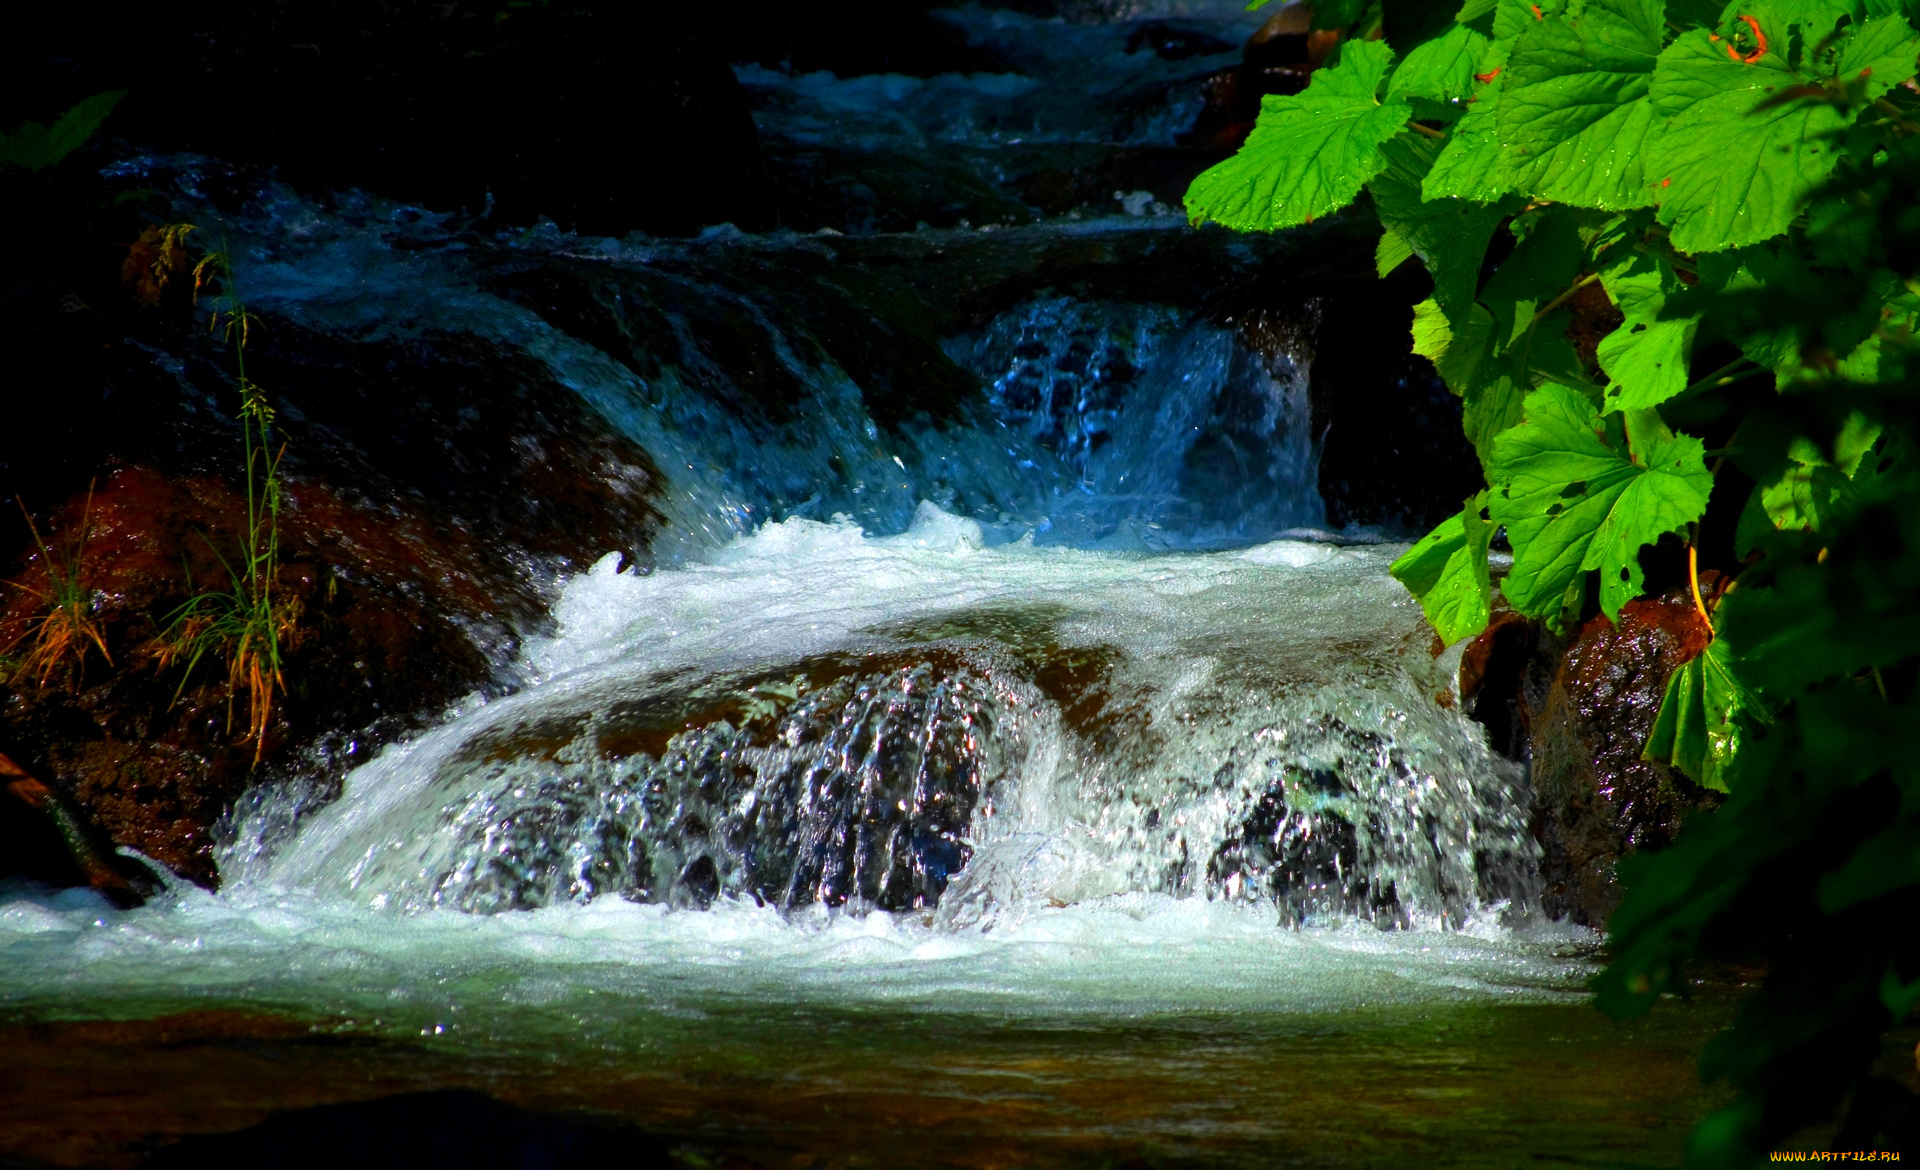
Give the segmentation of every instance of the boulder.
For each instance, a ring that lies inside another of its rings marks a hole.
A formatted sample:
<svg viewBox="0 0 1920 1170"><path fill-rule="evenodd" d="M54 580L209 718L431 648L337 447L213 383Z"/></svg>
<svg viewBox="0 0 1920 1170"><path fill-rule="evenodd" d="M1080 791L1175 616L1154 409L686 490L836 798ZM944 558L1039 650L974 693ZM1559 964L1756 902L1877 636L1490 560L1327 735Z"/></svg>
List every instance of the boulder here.
<svg viewBox="0 0 1920 1170"><path fill-rule="evenodd" d="M97 648L63 679L17 678L0 688L0 746L107 835L204 884L217 881L211 830L231 801L260 779L293 771L329 786L389 738L413 728L465 693L488 686L525 631L540 628L553 573L617 549L639 557L657 525L658 474L645 452L618 436L542 365L469 335L362 340L314 333L267 315L255 323L249 371L269 391L286 445L277 591L300 612L285 652L284 683L259 753L246 739L246 699L227 688L224 663L204 662L191 672L159 662L155 640L188 598L226 587L246 517L228 361L198 315L162 310L59 309L72 294L16 283L12 298L29 310L4 330L24 385L60 385L63 393L23 399L0 438L0 475L23 499L0 533L0 638L28 631L42 602L48 546L58 559L86 540L76 560L112 666ZM17 825L7 833L22 844L0 867L55 876L42 833ZM30 535L21 513L32 514L48 545ZM43 316L65 327L31 331Z"/></svg>
<svg viewBox="0 0 1920 1170"><path fill-rule="evenodd" d="M1187 137L1191 143L1225 151L1236 150L1258 119L1263 97L1270 94L1288 96L1299 93L1310 83L1311 73L1323 63L1341 37L1337 30L1310 31L1311 9L1297 0L1278 8L1249 39L1243 49L1243 63L1211 73L1203 83L1207 102Z"/></svg>
<svg viewBox="0 0 1920 1170"><path fill-rule="evenodd" d="M1531 830L1542 848L1543 910L1551 916L1599 928L1621 899L1614 866L1628 852L1666 847L1689 814L1717 803L1718 797L1667 765L1641 757L1672 671L1705 648L1710 635L1686 588L1627 603L1617 624L1598 614L1565 641L1535 622L1504 612L1464 652L1460 688L1471 715L1487 727L1495 749L1529 764L1533 791Z"/></svg>

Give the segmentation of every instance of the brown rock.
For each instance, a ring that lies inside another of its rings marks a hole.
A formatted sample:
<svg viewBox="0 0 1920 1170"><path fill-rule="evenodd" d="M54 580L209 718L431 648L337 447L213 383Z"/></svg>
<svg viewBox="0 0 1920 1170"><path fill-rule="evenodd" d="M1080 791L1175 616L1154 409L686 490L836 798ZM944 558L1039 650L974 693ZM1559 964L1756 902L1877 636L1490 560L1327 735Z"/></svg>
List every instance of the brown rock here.
<svg viewBox="0 0 1920 1170"><path fill-rule="evenodd" d="M1311 8L1297 1L1281 7L1250 37L1243 51L1243 64L1218 71L1203 81L1207 103L1188 136L1191 144L1227 151L1236 150L1257 121L1263 97L1268 94L1293 95L1307 87L1312 71L1320 66L1341 38L1337 30L1310 31Z"/></svg>
<svg viewBox="0 0 1920 1170"><path fill-rule="evenodd" d="M233 557L245 504L226 482L206 475L168 475L143 465L116 468L92 495L82 580L92 590L114 663L89 658L73 687L0 687L0 737L110 837L205 885L217 882L210 829L231 802L294 749L318 749L324 781L335 781L382 740L415 724L420 716L487 682L494 667L482 646L502 648L546 610L540 582L501 553L485 533L437 517L395 493L375 503L313 479L288 482L281 520L282 563L277 586L301 611L285 660L286 685L265 736L266 772L245 740L245 698L235 705L221 663L203 662L191 673L159 663L155 643L173 611L198 590L219 588L226 577L219 556ZM556 535L554 526L530 529L519 547L586 557L609 546L616 523L627 521L624 537L646 536L653 472L637 454L612 476L605 451L560 452L554 442L530 454L509 485L540 501L572 507L585 533ZM39 599L18 587L0 595L0 628L19 625ZM82 522L78 497L55 513L55 529L65 532ZM32 581L38 553L29 551L14 578Z"/></svg>
<svg viewBox="0 0 1920 1170"><path fill-rule="evenodd" d="M1588 925L1602 926L1620 898L1613 867L1624 853L1667 846L1686 816L1718 799L1675 770L1641 756L1671 672L1705 648L1710 635L1685 588L1655 599L1641 598L1623 608L1618 625L1596 615L1576 635L1539 707L1527 706L1534 801L1533 831L1542 846L1546 912Z"/></svg>

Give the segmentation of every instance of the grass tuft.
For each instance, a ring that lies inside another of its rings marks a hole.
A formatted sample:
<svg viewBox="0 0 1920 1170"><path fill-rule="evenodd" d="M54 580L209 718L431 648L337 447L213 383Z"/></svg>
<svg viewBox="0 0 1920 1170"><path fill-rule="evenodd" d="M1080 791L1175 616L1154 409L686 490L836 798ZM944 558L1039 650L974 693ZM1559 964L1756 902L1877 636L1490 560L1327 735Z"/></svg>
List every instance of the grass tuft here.
<svg viewBox="0 0 1920 1170"><path fill-rule="evenodd" d="M225 252L209 252L193 268L195 295L215 284L224 289L213 313L211 328L223 332L234 353L245 462L246 521L238 549L229 557L202 534L201 538L227 573L225 587L195 595L172 614L153 648L162 668L184 663L184 672L174 698L177 703L198 666L209 656L226 660L227 728L233 731L235 698L243 691L248 695L247 737L254 742L256 765L262 757L277 695L286 691L282 660L296 639L301 603L277 591L279 566L278 517L282 501L282 485L278 471L286 447L273 448L274 412L263 390L246 376L245 349L253 318L236 295L230 259Z"/></svg>
<svg viewBox="0 0 1920 1170"><path fill-rule="evenodd" d="M17 581L7 583L38 600L32 614L9 623L13 630L0 629L0 676L16 687L23 680L33 680L41 690L58 680L75 690L83 677L87 655L95 649L112 666L112 660L96 610L94 592L85 582L85 546L89 535L93 489L91 485L79 529L67 533L58 552L43 535L21 499L15 498L34 538L46 579L45 588Z"/></svg>

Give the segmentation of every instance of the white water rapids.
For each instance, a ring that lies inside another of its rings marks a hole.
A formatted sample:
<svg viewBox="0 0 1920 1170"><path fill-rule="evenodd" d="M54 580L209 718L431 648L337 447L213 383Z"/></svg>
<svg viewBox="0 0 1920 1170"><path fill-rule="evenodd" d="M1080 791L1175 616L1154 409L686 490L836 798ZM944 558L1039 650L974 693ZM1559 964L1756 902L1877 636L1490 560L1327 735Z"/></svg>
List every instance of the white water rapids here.
<svg viewBox="0 0 1920 1170"><path fill-rule="evenodd" d="M982 542L979 527L925 504L907 533L874 538L850 523L772 523L691 566L640 575L606 561L566 584L554 636L528 648L513 695L467 707L349 775L341 797L280 840L271 803L238 820L220 894L181 886L133 913L108 912L90 893L16 890L0 901L0 1002L27 1005L246 1003L289 1005L433 1033L484 1018L490 1032L556 1032L639 1005L659 1011L714 995L917 1003L995 1011L1153 1011L1196 1005L1306 1011L1468 997L1562 998L1587 974L1585 933L1530 920L1534 877L1523 779L1447 701L1451 658L1435 662L1418 608L1385 572L1396 548L1281 541L1229 553L1127 554Z"/></svg>

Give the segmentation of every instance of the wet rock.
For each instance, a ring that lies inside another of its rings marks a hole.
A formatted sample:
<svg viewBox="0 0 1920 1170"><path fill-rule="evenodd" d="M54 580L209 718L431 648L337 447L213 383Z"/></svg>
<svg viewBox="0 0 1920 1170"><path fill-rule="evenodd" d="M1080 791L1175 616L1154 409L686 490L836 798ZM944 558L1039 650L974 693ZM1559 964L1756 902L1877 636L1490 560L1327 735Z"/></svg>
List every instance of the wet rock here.
<svg viewBox="0 0 1920 1170"><path fill-rule="evenodd" d="M251 370L279 411L279 436L287 442L278 591L300 610L285 662L285 689L266 732L263 768L236 726L222 663L205 662L189 677L156 661L154 641L178 607L199 591L223 588L245 518L244 500L233 484L240 453L224 359L200 322L161 314L114 318L112 308L73 313L75 328L30 339L9 322L24 377L66 387L62 397L30 396L0 440L0 469L58 550L86 532L81 574L114 664L93 653L70 687L0 686L0 746L45 779L112 837L199 882L216 881L210 827L250 784L291 771L330 784L383 742L488 681L523 632L543 622L553 572L618 549L641 555L657 523L658 476L645 452L615 436L542 367L472 337L439 335L375 342L327 336L262 317L249 347ZM32 621L46 567L17 513L0 531L10 587L0 589L0 630L20 632ZM32 305L51 295L13 286Z"/></svg>
<svg viewBox="0 0 1920 1170"><path fill-rule="evenodd" d="M779 262L756 266L757 287L737 288L669 270L613 274L584 266L555 264L502 276L499 289L561 330L590 343L648 381L666 379L761 432L797 422L814 387L825 377L842 376L856 385L871 416L890 430L909 420L953 421L963 400L976 391L976 379L952 361L929 335L917 307L871 294L854 270L829 285Z"/></svg>
<svg viewBox="0 0 1920 1170"><path fill-rule="evenodd" d="M1288 801L1288 789L1299 795L1333 797L1344 794L1345 787L1338 775L1325 768L1293 776L1291 784L1275 783L1266 790L1240 826L1237 834L1208 861L1208 883L1231 896L1259 891L1273 898L1285 925L1299 925L1309 917L1351 916L1385 925L1404 923L1392 881L1375 881L1361 864L1360 846L1353 823L1333 812L1296 810Z"/></svg>
<svg viewBox="0 0 1920 1170"><path fill-rule="evenodd" d="M1624 323L1624 315L1608 296L1600 282L1592 282L1582 286L1566 304L1573 315L1566 334L1585 369L1597 370L1597 349L1600 341Z"/></svg>
<svg viewBox="0 0 1920 1170"><path fill-rule="evenodd" d="M1309 71L1301 66L1263 66L1238 65L1226 68L1209 75L1203 83L1205 105L1187 134L1187 141L1197 146L1224 153L1236 150L1251 132L1258 118L1262 98L1267 95L1291 96L1304 90L1310 82Z"/></svg>
<svg viewBox="0 0 1920 1170"><path fill-rule="evenodd" d="M122 909L138 906L161 887L158 878L136 860L115 854L103 836L69 800L34 777L5 755L0 753L0 847L5 850L13 869L23 876L60 885L90 885L111 904Z"/></svg>
<svg viewBox="0 0 1920 1170"><path fill-rule="evenodd" d="M990 681L950 654L890 664L855 658L817 659L767 678L714 680L676 694L617 704L573 720L546 721L476 743L460 786L473 794L444 810L445 830L456 842L426 901L478 912L524 909L616 893L635 901L706 907L723 893L785 908L849 903L894 911L931 907L971 855L967 826L989 783L981 742L991 736Z"/></svg>
<svg viewBox="0 0 1920 1170"><path fill-rule="evenodd" d="M1302 349L1303 334L1310 357L1311 428L1319 447L1318 483L1329 527L1368 526L1417 537L1454 512L1482 486L1482 471L1460 427L1460 402L1445 387L1427 360L1412 353L1410 333L1386 327L1381 305L1410 305L1426 294L1426 276L1407 265L1384 281L1375 280L1357 241L1327 244L1324 256L1343 258L1352 265L1344 279L1335 275L1259 290L1234 318L1251 346L1279 361Z"/></svg>
<svg viewBox="0 0 1920 1170"><path fill-rule="evenodd" d="M1210 55L1230 51L1233 45L1203 31L1187 28L1160 21L1154 21L1141 26L1130 34L1126 43L1126 51L1130 53L1149 51L1164 60L1182 60L1201 55Z"/></svg>
<svg viewBox="0 0 1920 1170"><path fill-rule="evenodd" d="M91 659L75 688L39 688L22 679L4 692L0 732L121 844L131 846L199 882L215 881L209 829L232 799L257 778L253 748L235 727L222 663L205 662L191 675L159 666L154 643L168 618L195 590L224 584L223 556L234 556L244 501L213 477L171 476L138 465L116 469L100 484L84 514L89 534L83 572L116 664ZM316 743L317 732L340 733L337 768L358 760L370 746L365 733L381 726L391 735L429 704L441 704L487 680L490 663L459 623L486 619L483 569L466 550L435 543L417 515L395 518L348 504L322 484L294 483L282 521L283 566L277 585L302 611L285 663L287 689L267 733L268 755ZM37 599L12 589L0 620L16 627ZM63 532L79 529L85 505L76 499L55 520ZM28 579L39 567L30 556L15 577Z"/></svg>
<svg viewBox="0 0 1920 1170"><path fill-rule="evenodd" d="M1531 768L1535 801L1532 829L1543 850L1544 908L1549 915L1601 927L1621 897L1613 872L1618 858L1632 851L1665 848L1690 812L1717 804L1717 797L1675 770L1641 756L1671 672L1704 648L1709 635L1686 590L1675 590L1660 597L1639 599L1624 606L1617 626L1598 615L1579 629L1539 707L1527 704L1531 726Z"/></svg>
<svg viewBox="0 0 1920 1170"><path fill-rule="evenodd" d="M1524 764L1531 761L1534 720L1545 709L1547 697L1566 649L1566 639L1554 635L1542 622L1516 614L1496 595L1494 613L1487 628L1464 649L1459 668L1459 691L1466 714L1487 729L1490 746L1508 759Z"/></svg>
<svg viewBox="0 0 1920 1170"><path fill-rule="evenodd" d="M1311 12L1307 5L1295 1L1280 8L1249 38L1243 50L1243 63L1213 73L1204 80L1205 107L1188 134L1189 142L1226 152L1237 149L1257 122L1263 97L1270 95L1290 96L1303 91L1310 82L1312 72L1320 66L1338 42L1340 33L1330 30L1310 31Z"/></svg>

